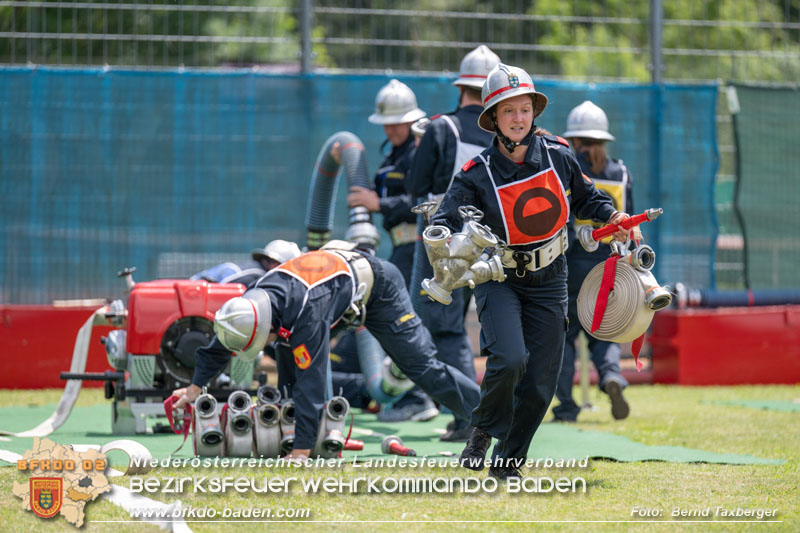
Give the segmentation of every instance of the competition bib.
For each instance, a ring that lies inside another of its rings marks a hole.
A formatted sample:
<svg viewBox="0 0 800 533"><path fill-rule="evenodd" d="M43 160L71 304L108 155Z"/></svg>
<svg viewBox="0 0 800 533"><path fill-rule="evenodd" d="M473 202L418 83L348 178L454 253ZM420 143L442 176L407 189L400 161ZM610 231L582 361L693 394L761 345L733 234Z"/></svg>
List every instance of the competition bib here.
<svg viewBox="0 0 800 533"><path fill-rule="evenodd" d="M548 151L549 168L525 179L498 187L494 180L487 160L480 156L492 181L506 232L506 242L510 245L525 245L548 240L557 234L566 223L569 217L569 204L560 179L553 166Z"/></svg>
<svg viewBox="0 0 800 533"><path fill-rule="evenodd" d="M623 166L623 174L622 181L605 180L593 178L592 181L596 189L603 191L608 196L611 198L613 207L618 211L627 212L626 199L626 191L628 179L627 169ZM604 224L584 219L577 219L574 221L576 228L582 225L590 225L596 228L602 227ZM607 244L613 240L613 236L609 236L600 241Z"/></svg>
<svg viewBox="0 0 800 533"><path fill-rule="evenodd" d="M346 262L343 258L336 254L326 251L319 250L304 254L285 263L274 269L277 272L284 272L301 281L310 289L310 288L340 275L345 275L350 276L350 271Z"/></svg>

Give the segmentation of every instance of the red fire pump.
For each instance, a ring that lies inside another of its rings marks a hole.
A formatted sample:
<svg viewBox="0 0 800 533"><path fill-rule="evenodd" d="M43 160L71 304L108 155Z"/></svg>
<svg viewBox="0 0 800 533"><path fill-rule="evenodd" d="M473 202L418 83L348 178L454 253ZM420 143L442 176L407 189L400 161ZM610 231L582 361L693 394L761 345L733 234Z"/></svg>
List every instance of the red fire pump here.
<svg viewBox="0 0 800 533"><path fill-rule="evenodd" d="M215 312L229 299L242 295L246 289L243 285L210 283L203 280L176 280L168 279L134 283L132 277L133 269L127 269L119 274L125 278L130 290L126 304L117 299L103 310L107 323L118 327L101 339L105 346L109 364L114 370L101 373L61 373L61 379L104 380L107 399L113 399L112 430L115 434L145 433L147 429L147 418L164 416L162 401L171 395L173 390L190 384L194 370L195 353L198 348L209 344L214 335L213 322ZM246 362L234 357L228 367L210 383L209 392L223 403L232 390L243 389L254 395L256 391L252 389L256 361ZM264 381L264 375L259 375L259 381Z"/></svg>

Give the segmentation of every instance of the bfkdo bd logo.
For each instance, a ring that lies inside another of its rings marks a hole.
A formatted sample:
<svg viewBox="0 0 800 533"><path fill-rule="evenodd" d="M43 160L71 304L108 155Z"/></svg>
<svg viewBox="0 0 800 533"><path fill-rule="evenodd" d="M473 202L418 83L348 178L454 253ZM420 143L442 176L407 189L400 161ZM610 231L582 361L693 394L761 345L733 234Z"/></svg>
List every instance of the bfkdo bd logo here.
<svg viewBox="0 0 800 533"><path fill-rule="evenodd" d="M30 493L31 497L30 504L32 511L37 515L43 518L50 518L58 514L62 506L63 500L62 496L63 492L63 478L32 477L29 481L30 485Z"/></svg>

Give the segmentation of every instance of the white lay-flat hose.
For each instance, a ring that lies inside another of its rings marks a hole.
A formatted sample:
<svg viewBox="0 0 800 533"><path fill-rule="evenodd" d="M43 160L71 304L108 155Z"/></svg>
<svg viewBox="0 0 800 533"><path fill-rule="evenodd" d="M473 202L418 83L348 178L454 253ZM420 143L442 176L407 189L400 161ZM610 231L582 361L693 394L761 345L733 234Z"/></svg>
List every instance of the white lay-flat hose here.
<svg viewBox="0 0 800 533"><path fill-rule="evenodd" d="M68 418L81 390L83 380L68 380L56 409L47 419L32 429L17 433L4 430L0 430L0 435L7 435L19 437L43 437L49 435L62 425ZM109 308L104 306L94 311L80 329L76 337L69 373L81 373L85 372L92 332L92 328L95 323L106 324L105 315Z"/></svg>
<svg viewBox="0 0 800 533"><path fill-rule="evenodd" d="M579 292L577 304L578 318L585 331L600 340L619 343L631 342L645 333L656 313L645 304L645 292L637 270L625 261L619 260L617 264L613 290L609 293L607 305L599 328L595 332L591 332L597 297L603 278L605 263L601 263L595 266L586 277Z"/></svg>

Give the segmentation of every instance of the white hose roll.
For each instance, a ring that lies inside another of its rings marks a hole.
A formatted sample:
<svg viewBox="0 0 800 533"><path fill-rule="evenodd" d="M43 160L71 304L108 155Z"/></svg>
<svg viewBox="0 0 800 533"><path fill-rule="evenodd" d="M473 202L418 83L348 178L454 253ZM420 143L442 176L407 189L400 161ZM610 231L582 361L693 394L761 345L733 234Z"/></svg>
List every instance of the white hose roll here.
<svg viewBox="0 0 800 533"><path fill-rule="evenodd" d="M599 340L620 343L631 342L645 333L651 322L655 312L645 304L645 292L640 277L641 273L629 264L621 260L617 262L613 290L609 293L607 305L600 326L595 332L591 332L597 297L602 281L605 263L598 264L589 273L582 284L578 297L577 308L579 320L585 331Z"/></svg>

